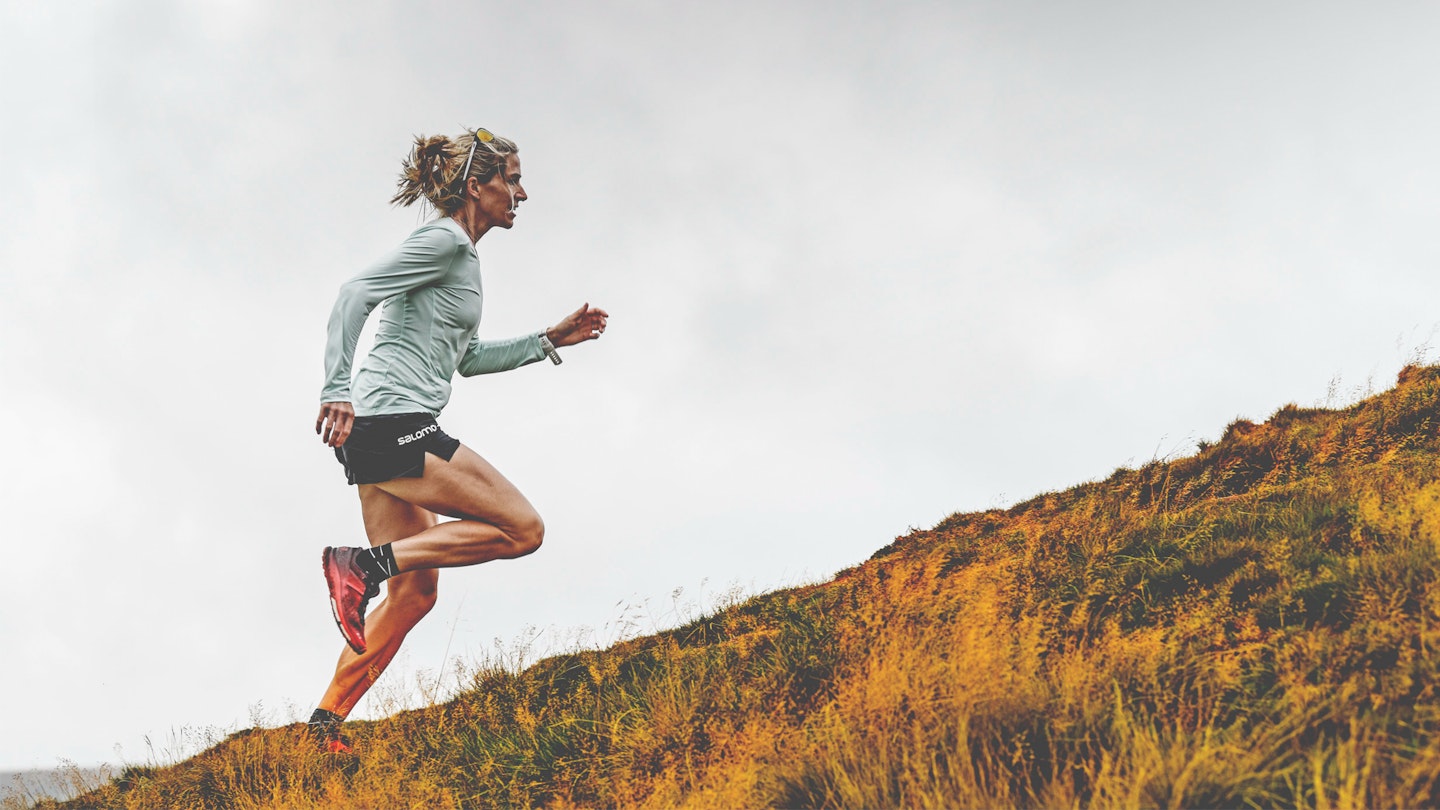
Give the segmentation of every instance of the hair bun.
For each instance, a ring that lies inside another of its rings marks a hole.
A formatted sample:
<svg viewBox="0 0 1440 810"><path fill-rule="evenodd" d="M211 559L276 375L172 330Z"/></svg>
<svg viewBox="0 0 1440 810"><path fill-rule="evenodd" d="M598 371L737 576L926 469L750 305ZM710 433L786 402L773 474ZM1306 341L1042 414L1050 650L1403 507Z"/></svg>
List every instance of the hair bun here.
<svg viewBox="0 0 1440 810"><path fill-rule="evenodd" d="M397 183L397 191L390 202L407 206L423 198L443 210L442 200L454 194L448 189L449 182L462 168L456 164L458 150L452 140L444 135L430 136L416 136L411 152L402 163L401 175Z"/></svg>

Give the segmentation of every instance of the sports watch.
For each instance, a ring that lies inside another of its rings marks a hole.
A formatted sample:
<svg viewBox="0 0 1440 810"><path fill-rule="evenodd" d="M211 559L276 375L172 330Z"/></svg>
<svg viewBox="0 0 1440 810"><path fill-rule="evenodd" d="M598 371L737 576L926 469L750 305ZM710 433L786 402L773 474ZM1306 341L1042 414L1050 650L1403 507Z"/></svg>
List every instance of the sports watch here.
<svg viewBox="0 0 1440 810"><path fill-rule="evenodd" d="M538 335L540 345L547 357L551 360L553 364L558 365L563 362L555 347L543 330Z"/></svg>

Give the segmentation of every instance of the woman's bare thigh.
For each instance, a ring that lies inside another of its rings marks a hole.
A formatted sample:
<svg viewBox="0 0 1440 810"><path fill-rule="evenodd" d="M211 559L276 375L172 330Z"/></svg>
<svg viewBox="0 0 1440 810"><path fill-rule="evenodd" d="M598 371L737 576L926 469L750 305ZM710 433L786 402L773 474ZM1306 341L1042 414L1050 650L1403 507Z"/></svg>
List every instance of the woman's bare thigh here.
<svg viewBox="0 0 1440 810"><path fill-rule="evenodd" d="M370 545L377 546L413 536L437 524L437 516L431 511L386 492L374 484L362 484L358 487L364 525Z"/></svg>
<svg viewBox="0 0 1440 810"><path fill-rule="evenodd" d="M476 453L462 444L448 462L432 454L426 453L424 475L420 478L400 478L373 485L388 494L428 512L488 523L511 535L511 530L532 531L539 520L538 514L522 493L496 469Z"/></svg>

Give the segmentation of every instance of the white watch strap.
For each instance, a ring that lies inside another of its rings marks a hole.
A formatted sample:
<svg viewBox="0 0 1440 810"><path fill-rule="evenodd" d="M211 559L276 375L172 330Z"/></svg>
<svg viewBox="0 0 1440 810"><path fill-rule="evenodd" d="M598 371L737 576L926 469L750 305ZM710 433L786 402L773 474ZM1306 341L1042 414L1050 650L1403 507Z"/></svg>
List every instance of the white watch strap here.
<svg viewBox="0 0 1440 810"><path fill-rule="evenodd" d="M538 340L543 351L553 364L558 365L563 362L555 347L543 331L538 334Z"/></svg>

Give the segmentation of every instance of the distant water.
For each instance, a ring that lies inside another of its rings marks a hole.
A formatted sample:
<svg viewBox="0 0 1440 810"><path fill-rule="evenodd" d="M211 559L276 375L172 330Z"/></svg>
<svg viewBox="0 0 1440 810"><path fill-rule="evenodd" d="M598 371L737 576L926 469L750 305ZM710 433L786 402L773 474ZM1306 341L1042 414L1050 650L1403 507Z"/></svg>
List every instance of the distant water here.
<svg viewBox="0 0 1440 810"><path fill-rule="evenodd" d="M97 786L103 780L102 768L67 767L16 771L0 771L0 799L18 796L31 800L50 798L61 800L73 798L78 794L76 782L81 790Z"/></svg>

